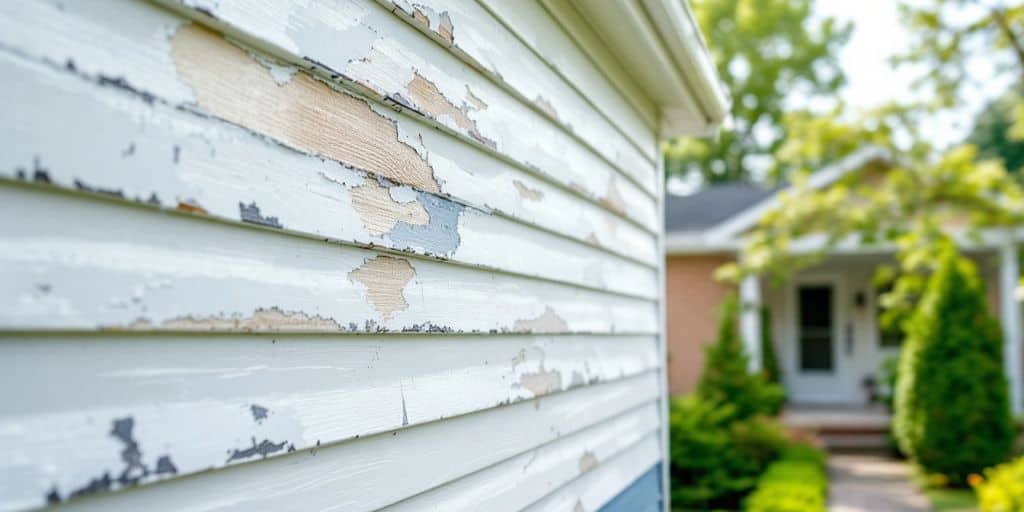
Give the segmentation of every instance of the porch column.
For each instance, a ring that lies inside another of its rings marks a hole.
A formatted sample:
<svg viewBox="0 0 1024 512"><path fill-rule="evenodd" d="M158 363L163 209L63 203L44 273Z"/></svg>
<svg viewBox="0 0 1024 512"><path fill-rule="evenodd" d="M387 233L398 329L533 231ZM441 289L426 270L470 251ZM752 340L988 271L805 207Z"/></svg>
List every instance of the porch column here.
<svg viewBox="0 0 1024 512"><path fill-rule="evenodd" d="M755 275L748 275L741 281L739 290L740 306L740 332L744 347L749 358L749 370L754 373L762 370L761 337L761 295L759 278Z"/></svg>
<svg viewBox="0 0 1024 512"><path fill-rule="evenodd" d="M1017 300L1016 293L1020 277L1017 248L1016 243L1011 239L1000 247L1000 267L999 284L1000 318L1004 339L1004 362L1006 375L1008 379L1012 411L1016 414L1020 414L1024 408L1022 400L1022 354L1021 350L1022 336L1022 320L1020 306Z"/></svg>

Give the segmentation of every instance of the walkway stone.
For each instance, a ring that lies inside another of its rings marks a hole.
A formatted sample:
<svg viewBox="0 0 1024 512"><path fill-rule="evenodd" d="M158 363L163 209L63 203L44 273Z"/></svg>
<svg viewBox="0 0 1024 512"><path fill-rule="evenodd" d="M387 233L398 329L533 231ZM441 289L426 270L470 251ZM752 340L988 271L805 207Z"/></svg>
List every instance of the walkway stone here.
<svg viewBox="0 0 1024 512"><path fill-rule="evenodd" d="M829 508L830 512L922 512L930 510L929 502L911 481L911 471L909 466L904 462L878 455L830 454L828 465L830 491Z"/></svg>

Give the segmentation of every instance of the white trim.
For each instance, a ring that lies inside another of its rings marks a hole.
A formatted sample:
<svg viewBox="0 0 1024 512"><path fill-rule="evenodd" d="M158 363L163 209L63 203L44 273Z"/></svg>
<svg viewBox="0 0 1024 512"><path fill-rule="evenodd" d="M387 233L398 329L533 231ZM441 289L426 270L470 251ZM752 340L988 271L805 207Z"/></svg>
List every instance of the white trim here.
<svg viewBox="0 0 1024 512"><path fill-rule="evenodd" d="M853 363L844 353L847 319L847 284L843 275L835 272L800 275L790 280L786 291L788 304L787 325L789 333L783 341L781 355L784 359L784 377L787 389L794 401L805 403L857 403L858 398L854 393L851 382L850 367ZM801 370L800 357L800 329L798 288L812 285L826 285L832 287L832 349L833 365L831 372L808 370ZM812 384L819 393L817 397L806 389ZM832 389L825 389L825 384L835 384ZM822 381L817 383L809 382L816 379Z"/></svg>
<svg viewBox="0 0 1024 512"><path fill-rule="evenodd" d="M1008 380L1011 408L1014 414L1020 414L1024 408L1022 400L1022 380L1023 374L1021 345L1022 341L1022 322L1020 306L1015 292L1020 280L1020 273L1017 246L1011 234L1000 248L999 294L1000 306L1000 317L1004 340L1004 362L1006 375Z"/></svg>
<svg viewBox="0 0 1024 512"><path fill-rule="evenodd" d="M670 461L669 426L670 411L669 406L669 385L667 372L668 362L667 315L666 303L667 299L666 258L661 258L658 265L660 299L658 306L659 334L657 338L660 364L659 377L661 392L659 403L661 415L660 427L661 469L662 512L670 512L670 475L669 471ZM665 198L664 175L664 159L658 159L657 170L660 184L658 196L658 206L662 214L658 240L662 253L664 254L666 239L664 225Z"/></svg>
<svg viewBox="0 0 1024 512"><path fill-rule="evenodd" d="M761 316L762 296L760 278L756 275L747 275L740 283L739 289L740 303L740 328L741 336L749 361L749 372L754 373L761 371L763 364L763 357L761 349L761 341L762 333Z"/></svg>
<svg viewBox="0 0 1024 512"><path fill-rule="evenodd" d="M577 11L595 33L599 34L636 82L660 109L659 137L663 139L681 135L696 136L713 134L728 116L729 104L697 27L683 2L639 0L609 2L605 0L571 0Z"/></svg>

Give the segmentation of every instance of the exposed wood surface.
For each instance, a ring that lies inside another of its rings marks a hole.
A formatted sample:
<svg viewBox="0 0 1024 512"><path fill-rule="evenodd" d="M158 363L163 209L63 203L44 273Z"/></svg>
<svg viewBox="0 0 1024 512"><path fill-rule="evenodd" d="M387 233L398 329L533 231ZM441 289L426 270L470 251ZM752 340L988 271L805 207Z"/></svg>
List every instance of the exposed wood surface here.
<svg viewBox="0 0 1024 512"><path fill-rule="evenodd" d="M326 4L321 2L281 4L269 9L256 0L214 3L191 0L163 0L165 4L201 21L209 22L254 46L264 48L295 64L312 63L330 79L353 83L379 97L409 108L486 147L490 147L522 163L546 169L548 164L623 174L653 195L655 182L653 132L635 135L644 140L643 152L611 124L606 118L474 2L457 0L434 6L427 2L381 6L370 0L348 0ZM490 48L488 59L500 54L505 63L500 82L515 84L516 97L486 78L456 55L479 56L482 48ZM443 45L432 44L417 28L442 40ZM343 46L328 43L339 39L351 42ZM395 8L397 17L387 13Z"/></svg>
<svg viewBox="0 0 1024 512"><path fill-rule="evenodd" d="M399 185L379 182L358 172L288 150L235 127L160 105L148 105L119 90L97 86L79 77L0 54L0 64L6 71L0 78L0 87L11 101L8 113L13 124L8 136L0 142L0 175L49 183L70 189L85 190L171 209L211 215L227 220L259 223L319 237L443 257L470 264L649 298L656 296L656 270L633 260L612 255L586 242L577 242L497 215ZM34 106L45 101L56 114L39 117Z"/></svg>
<svg viewBox="0 0 1024 512"><path fill-rule="evenodd" d="M402 258L258 229L230 225L81 197L48 194L44 188L0 185L0 276L8 293L0 298L0 323L11 329L41 329L311 332L531 332L656 333L657 303L427 260Z"/></svg>
<svg viewBox="0 0 1024 512"><path fill-rule="evenodd" d="M374 510L389 506L398 510L597 510L662 458L664 427L660 289L661 191L654 108L601 52L579 46L594 40L540 3L511 6L468 0L285 2L258 0L35 0L0 4L0 82L9 128L0 141L0 367L8 382L0 396L0 511L58 504L89 510Z"/></svg>

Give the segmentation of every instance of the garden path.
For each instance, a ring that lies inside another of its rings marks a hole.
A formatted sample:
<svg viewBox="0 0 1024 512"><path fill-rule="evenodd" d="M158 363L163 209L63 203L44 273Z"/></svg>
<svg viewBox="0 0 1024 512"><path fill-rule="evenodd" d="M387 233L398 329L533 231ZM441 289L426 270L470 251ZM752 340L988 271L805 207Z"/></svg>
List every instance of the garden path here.
<svg viewBox="0 0 1024 512"><path fill-rule="evenodd" d="M910 467L904 462L879 455L830 454L828 464L830 492L829 507L830 512L914 512L931 510L928 500L911 481Z"/></svg>

